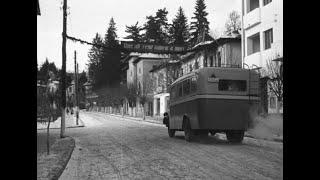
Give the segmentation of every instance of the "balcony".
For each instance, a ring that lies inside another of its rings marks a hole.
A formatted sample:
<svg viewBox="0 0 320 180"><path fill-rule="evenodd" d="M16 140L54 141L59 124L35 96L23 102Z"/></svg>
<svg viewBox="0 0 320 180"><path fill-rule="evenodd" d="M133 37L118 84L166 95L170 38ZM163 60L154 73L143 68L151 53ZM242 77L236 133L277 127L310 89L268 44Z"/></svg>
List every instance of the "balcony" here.
<svg viewBox="0 0 320 180"><path fill-rule="evenodd" d="M255 65L261 67L262 65L260 60L261 56L261 52L260 51L249 55L244 58L244 63L248 65L250 66L248 67L252 67L252 65Z"/></svg>
<svg viewBox="0 0 320 180"><path fill-rule="evenodd" d="M252 27L261 22L261 9L259 8L255 8L255 9L246 14L243 18L244 24L244 28L245 30Z"/></svg>

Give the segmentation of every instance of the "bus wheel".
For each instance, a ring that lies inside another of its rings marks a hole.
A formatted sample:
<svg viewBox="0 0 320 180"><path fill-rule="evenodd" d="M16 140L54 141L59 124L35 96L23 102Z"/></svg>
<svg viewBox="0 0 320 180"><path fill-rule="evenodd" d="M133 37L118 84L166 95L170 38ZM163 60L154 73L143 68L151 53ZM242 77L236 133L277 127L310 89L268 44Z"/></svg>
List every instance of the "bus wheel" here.
<svg viewBox="0 0 320 180"><path fill-rule="evenodd" d="M216 131L210 130L209 131L212 137L213 136L216 134Z"/></svg>
<svg viewBox="0 0 320 180"><path fill-rule="evenodd" d="M183 128L185 136L185 140L189 142L191 141L192 137L192 131L191 126L189 120L186 119L183 124Z"/></svg>
<svg viewBox="0 0 320 180"><path fill-rule="evenodd" d="M171 129L170 130L168 126L168 133L169 137L174 137L175 133L175 130Z"/></svg>
<svg viewBox="0 0 320 180"><path fill-rule="evenodd" d="M242 142L242 141L244 137L244 131L240 130L233 130L231 131L227 131L226 134L228 141L235 143L239 143Z"/></svg>

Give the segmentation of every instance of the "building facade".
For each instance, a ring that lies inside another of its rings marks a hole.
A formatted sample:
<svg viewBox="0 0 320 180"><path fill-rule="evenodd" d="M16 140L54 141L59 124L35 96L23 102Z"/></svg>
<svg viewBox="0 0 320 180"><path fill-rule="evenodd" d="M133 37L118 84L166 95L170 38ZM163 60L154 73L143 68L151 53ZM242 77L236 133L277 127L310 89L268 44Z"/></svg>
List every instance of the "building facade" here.
<svg viewBox="0 0 320 180"><path fill-rule="evenodd" d="M252 68L257 66L261 67L262 77L268 75L267 71L267 63L282 63L283 55L283 0L242 0L242 57L243 67L247 67ZM276 96L269 91L269 87L268 90L268 108L268 112L275 112L275 109L280 109L280 112L282 112L282 100L278 100ZM281 59L281 61L273 61ZM282 64L281 67L282 70Z"/></svg>
<svg viewBox="0 0 320 180"><path fill-rule="evenodd" d="M136 101L136 107L132 108L129 107L128 102L125 103L124 108L124 113L134 116L143 116L144 110L146 115L151 116L154 114L153 101L153 88L152 84L153 82L149 71L155 66L160 64L171 56L167 54L141 53L130 53L127 59L128 63L127 76L127 84L128 86L132 85L136 88L138 97ZM146 96L147 98L146 102L143 107L141 103L141 96Z"/></svg>
<svg viewBox="0 0 320 180"><path fill-rule="evenodd" d="M237 68L241 68L242 64L241 57L241 35L237 33L227 36L223 36L213 41L207 41L200 43L190 50L191 52L181 56L181 71L179 74L180 76L191 72L194 70L199 69L205 67L224 67Z"/></svg>
<svg viewBox="0 0 320 180"><path fill-rule="evenodd" d="M163 63L159 65L154 67L151 71L155 86L153 98L154 116L158 116L162 117L164 112L169 111L169 100L170 96L168 86L178 78L195 70L200 69L206 67L222 67L237 68L241 68L242 64L241 57L241 37L239 33L237 33L227 36L220 37L219 39L212 41L207 41L201 42L192 48L186 54L173 56L169 59Z"/></svg>
<svg viewBox="0 0 320 180"><path fill-rule="evenodd" d="M162 117L164 112L168 112L169 108L169 97L170 99L169 88L170 84L174 82L179 76L178 72L181 68L180 61L174 60L173 59L175 58L171 58L157 66L154 66L150 72L154 83L153 98L153 116L160 117Z"/></svg>

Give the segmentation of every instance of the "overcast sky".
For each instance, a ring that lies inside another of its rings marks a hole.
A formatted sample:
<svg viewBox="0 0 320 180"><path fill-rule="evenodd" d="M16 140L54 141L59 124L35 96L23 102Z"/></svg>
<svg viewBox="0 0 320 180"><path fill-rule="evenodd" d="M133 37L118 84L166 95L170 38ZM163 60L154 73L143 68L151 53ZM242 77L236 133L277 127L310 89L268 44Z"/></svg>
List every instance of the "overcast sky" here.
<svg viewBox="0 0 320 180"><path fill-rule="evenodd" d="M171 23L178 10L179 5L182 7L190 23L193 14L196 0L68 0L69 12L67 23L67 35L82 39L91 42L97 32L104 38L111 16L115 21L117 30L117 34L120 39L128 35L125 32L125 26L135 24L138 20L140 25L144 24L146 16L155 14L157 10L166 7L168 14L168 22ZM39 0L41 16L37 16L37 58L39 67L48 57L49 62L54 62L58 68L61 68L62 60L62 4L63 0ZM226 22L228 13L234 10L241 12L241 0L205 0L206 8L208 14L207 18L210 24L210 30L223 31L225 22ZM67 71L74 71L74 51L77 50L77 60L79 64L79 71L86 70L88 59L87 53L91 46L67 40Z"/></svg>

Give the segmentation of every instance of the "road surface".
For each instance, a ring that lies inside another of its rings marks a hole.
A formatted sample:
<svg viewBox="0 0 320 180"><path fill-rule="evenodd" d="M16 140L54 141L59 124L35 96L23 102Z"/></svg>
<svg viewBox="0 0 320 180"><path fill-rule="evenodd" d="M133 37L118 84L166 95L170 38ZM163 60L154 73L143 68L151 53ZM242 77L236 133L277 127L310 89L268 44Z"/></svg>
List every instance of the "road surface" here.
<svg viewBox="0 0 320 180"><path fill-rule="evenodd" d="M80 179L187 179L283 179L283 147L282 143L245 138L242 144L230 144L223 135L210 136L206 138L198 138L194 141L190 143L185 141L183 132L176 132L176 137L170 139L167 133L167 129L161 125L145 122L134 121L95 112L81 112L80 115L86 126L82 128L71 128L66 130L66 135L71 136L76 140L76 146L66 168L60 178L61 180ZM59 133L59 130L53 130L52 133Z"/></svg>

